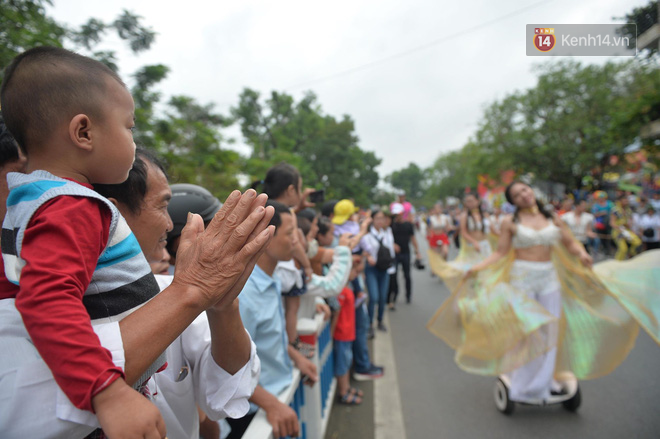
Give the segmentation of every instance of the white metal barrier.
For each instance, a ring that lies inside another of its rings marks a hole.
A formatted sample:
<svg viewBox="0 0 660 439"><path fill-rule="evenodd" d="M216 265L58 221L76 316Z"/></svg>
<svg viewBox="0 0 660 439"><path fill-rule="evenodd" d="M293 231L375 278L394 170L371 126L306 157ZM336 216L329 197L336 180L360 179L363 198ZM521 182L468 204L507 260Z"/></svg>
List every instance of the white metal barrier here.
<svg viewBox="0 0 660 439"><path fill-rule="evenodd" d="M332 349L332 339L329 321L323 321L323 314L317 314L314 319L299 319L297 328L298 333L305 342L313 343L316 347L314 356L311 360L316 364L319 380L313 387L302 385L300 370L294 368L292 385L281 393L277 398L282 402L291 406L297 413L300 425L300 439L322 439L326 431L336 387L336 381L334 377L334 361ZM244 439L267 439L272 438L272 428L268 422L264 411L260 409L256 414L243 436Z"/></svg>

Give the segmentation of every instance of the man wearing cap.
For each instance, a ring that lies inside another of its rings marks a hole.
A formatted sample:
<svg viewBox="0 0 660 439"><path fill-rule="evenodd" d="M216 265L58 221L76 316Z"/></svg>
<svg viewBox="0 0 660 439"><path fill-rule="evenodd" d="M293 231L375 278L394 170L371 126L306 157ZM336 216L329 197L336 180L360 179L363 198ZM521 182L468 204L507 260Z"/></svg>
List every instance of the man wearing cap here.
<svg viewBox="0 0 660 439"><path fill-rule="evenodd" d="M406 191L401 190L398 195L398 200L390 204L390 211L392 211L393 206L397 203L402 205L404 210L403 211L403 219L406 221L412 221L415 213L415 209L409 201L406 201Z"/></svg>
<svg viewBox="0 0 660 439"><path fill-rule="evenodd" d="M167 207L168 212L173 224L173 228L167 232L167 244L166 248L170 256L170 274L173 274L173 270L176 262L176 255L179 245L181 232L187 221L187 216L189 212L199 214L202 218L206 227L213 218L216 212L222 207L222 203L205 188L192 184L174 184L170 186L172 197Z"/></svg>
<svg viewBox="0 0 660 439"><path fill-rule="evenodd" d="M421 259L418 244L415 236L413 224L408 220L404 220L405 208L402 203L393 203L391 206L391 214L395 217L391 227L394 238L396 254L395 257L395 264L396 272L392 280L394 281L391 289L391 293L393 297L391 305L394 306L398 292L398 266L402 265L405 280L406 294L406 302L410 304L412 291L410 269L410 243L412 242L415 252L415 259Z"/></svg>

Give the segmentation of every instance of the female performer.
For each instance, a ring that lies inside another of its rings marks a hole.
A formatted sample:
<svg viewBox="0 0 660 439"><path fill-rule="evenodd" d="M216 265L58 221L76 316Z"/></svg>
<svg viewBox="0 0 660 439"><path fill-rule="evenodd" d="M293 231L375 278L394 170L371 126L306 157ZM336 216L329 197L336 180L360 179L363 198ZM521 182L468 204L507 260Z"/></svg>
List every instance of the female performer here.
<svg viewBox="0 0 660 439"><path fill-rule="evenodd" d="M429 225L427 233L427 241L428 239L430 249L440 254L445 261L447 259L449 250L449 243L448 232L453 229L452 219L448 215L444 214L441 203L437 203L433 208L429 217Z"/></svg>
<svg viewBox="0 0 660 439"><path fill-rule="evenodd" d="M492 249L487 236L487 220L482 211L479 198L474 193L467 193L464 198L463 202L465 209L459 216L459 226L460 244L458 257L450 262L446 262L440 253L429 250L428 255L431 270L442 279L450 290L455 289L468 269L491 255Z"/></svg>
<svg viewBox="0 0 660 439"><path fill-rule="evenodd" d="M464 198L465 211L460 215L460 235L466 245L466 251L468 255L467 261L470 265L491 255L492 249L487 237L487 220L484 216L478 196L472 193L467 193Z"/></svg>
<svg viewBox="0 0 660 439"><path fill-rule="evenodd" d="M536 198L533 189L524 183L515 183L508 186L505 192L506 200L517 208L512 218L505 219L501 224L500 237L497 250L482 262L473 266L466 275L470 276L502 258L513 246L515 257L510 273L510 283L512 287L525 292L528 297L543 306L553 316L559 319L561 312L561 291L559 282L551 260L551 247L559 242L586 267L592 267L592 258L578 241L572 238L569 230L561 221L550 214ZM510 373L510 398L515 401L527 402L547 400L551 393L559 393L563 390L560 384L553 380L558 332L558 326L554 323L550 323L545 334L547 345L554 347Z"/></svg>
<svg viewBox="0 0 660 439"><path fill-rule="evenodd" d="M427 327L456 350L455 361L467 372L489 375L510 374L510 400L533 403L545 402L552 393L561 393L563 389L553 378L561 372L569 371L579 379L595 378L609 373L621 363L633 346L640 324L660 345L660 300L657 291L660 279L658 264L660 251L625 262L606 262L595 267L595 273L590 270L592 259L573 237L565 224L544 210L530 187L522 182L514 182L507 187L505 194L508 201L517 207L513 217L503 221L497 250L489 257L469 269L463 280L432 318Z"/></svg>

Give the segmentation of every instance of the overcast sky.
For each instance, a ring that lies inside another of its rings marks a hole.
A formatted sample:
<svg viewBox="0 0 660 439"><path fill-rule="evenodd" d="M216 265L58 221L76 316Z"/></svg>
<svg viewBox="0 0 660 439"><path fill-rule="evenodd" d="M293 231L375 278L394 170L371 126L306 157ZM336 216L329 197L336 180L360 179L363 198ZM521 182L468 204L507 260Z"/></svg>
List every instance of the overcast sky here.
<svg viewBox="0 0 660 439"><path fill-rule="evenodd" d="M119 51L121 74L126 80L141 65L160 63L168 65L172 72L159 88L165 96L180 94L192 96L202 103L215 103L218 112L226 113L244 87L251 87L266 95L272 90L285 91L299 98L304 90L314 90L325 113L339 117L346 113L353 118L362 149L374 151L383 161L378 170L382 177L413 162L422 167L428 167L441 153L461 148L475 131L484 106L513 92L534 86L536 77L531 67L560 59L525 56L525 25L529 23L614 23L613 17L623 16L635 7L646 5L649 0L563 0L536 2L524 0L414 1L336 0L332 2L279 0L231 1L189 0L173 3L156 0L116 0L105 2L82 0L55 0L49 13L60 22L78 26L91 16L110 21L125 8L143 17L143 22L159 34L152 49L136 57L127 52L119 41L111 41L102 47ZM346 74L339 73L388 58L392 59ZM589 63L603 63L606 57L587 57L580 60ZM240 143L241 132L232 130Z"/></svg>

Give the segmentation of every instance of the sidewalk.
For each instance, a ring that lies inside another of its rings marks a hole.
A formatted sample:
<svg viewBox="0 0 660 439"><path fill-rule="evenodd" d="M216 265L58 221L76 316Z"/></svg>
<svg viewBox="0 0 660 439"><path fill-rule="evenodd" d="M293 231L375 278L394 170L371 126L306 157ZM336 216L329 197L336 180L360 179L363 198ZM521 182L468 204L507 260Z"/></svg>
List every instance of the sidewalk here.
<svg viewBox="0 0 660 439"><path fill-rule="evenodd" d="M362 390L364 394L363 403L358 406L350 406L339 404L335 398L326 432L325 439L363 439L367 438L384 439L406 439L396 367L390 331L384 333L377 330L375 339L369 342L370 353L375 364L385 367L385 375L381 378L371 381L356 382L352 380L351 385ZM384 324L390 329L388 316L386 311L384 318Z"/></svg>

